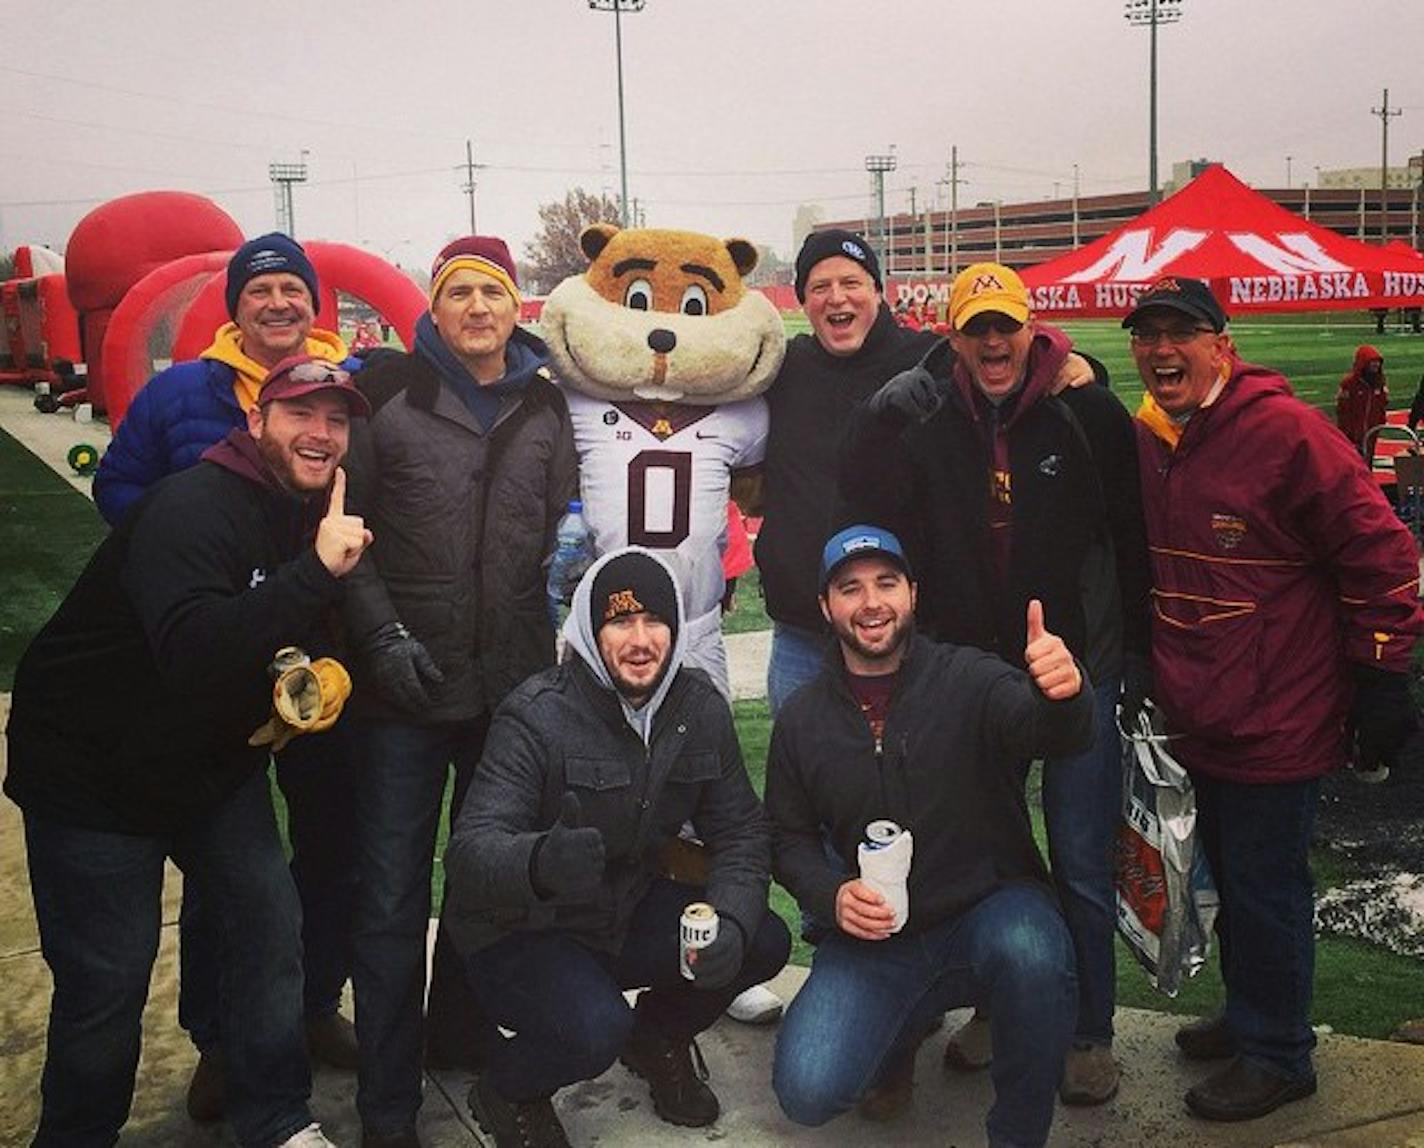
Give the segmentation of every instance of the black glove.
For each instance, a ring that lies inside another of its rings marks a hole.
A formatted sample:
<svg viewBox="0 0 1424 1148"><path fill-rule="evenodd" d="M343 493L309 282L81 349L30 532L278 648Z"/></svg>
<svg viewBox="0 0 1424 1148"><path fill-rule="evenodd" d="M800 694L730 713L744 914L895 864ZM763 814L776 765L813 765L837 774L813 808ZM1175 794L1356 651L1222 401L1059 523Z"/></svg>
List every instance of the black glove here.
<svg viewBox="0 0 1424 1148"><path fill-rule="evenodd" d="M1419 730L1418 716L1409 688L1408 673L1387 671L1356 664L1354 671L1356 690L1350 723L1354 726L1358 763L1365 768L1373 768L1381 763L1392 764L1411 737Z"/></svg>
<svg viewBox="0 0 1424 1148"><path fill-rule="evenodd" d="M578 795L567 791L563 797L558 820L537 842L530 863L531 880L536 892L543 898L577 900L587 897L597 890L602 880L605 866L605 853L602 835L596 827L579 827L581 808Z"/></svg>
<svg viewBox="0 0 1424 1148"><path fill-rule="evenodd" d="M729 917L722 916L717 938L708 946L688 952L688 965L693 977L694 987L706 990L714 990L726 987L741 969L745 953L746 943L743 931L739 924Z"/></svg>
<svg viewBox="0 0 1424 1148"><path fill-rule="evenodd" d="M1130 732L1135 728L1145 701L1153 695L1155 686L1150 659L1138 654L1125 652L1124 657L1121 696L1119 702L1121 727Z"/></svg>
<svg viewBox="0 0 1424 1148"><path fill-rule="evenodd" d="M939 384L922 362L893 376L867 399L867 408L874 416L887 422L906 423L924 423L937 412L943 401Z"/></svg>
<svg viewBox="0 0 1424 1148"><path fill-rule="evenodd" d="M405 712L417 712L433 702L432 688L444 681L443 674L421 642L412 636L402 623L394 621L384 624L371 634L366 643L365 652L373 680L379 692L385 699Z"/></svg>

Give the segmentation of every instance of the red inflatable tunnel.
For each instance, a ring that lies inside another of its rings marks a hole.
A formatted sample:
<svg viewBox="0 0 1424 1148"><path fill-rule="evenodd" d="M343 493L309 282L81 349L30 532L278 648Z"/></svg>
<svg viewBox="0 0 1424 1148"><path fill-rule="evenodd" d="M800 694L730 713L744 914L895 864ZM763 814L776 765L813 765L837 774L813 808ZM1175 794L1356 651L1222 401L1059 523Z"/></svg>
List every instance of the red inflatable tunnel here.
<svg viewBox="0 0 1424 1148"><path fill-rule="evenodd" d="M428 308L427 298L410 278L382 258L346 244L312 240L302 244L317 271L322 290L315 326L328 330L338 329L336 291L357 298L374 309L385 321L390 323L407 347L414 346L414 325L420 314ZM173 346L174 361L195 357L212 342L214 332L229 320L225 302L225 276L217 276L202 290L184 316Z"/></svg>

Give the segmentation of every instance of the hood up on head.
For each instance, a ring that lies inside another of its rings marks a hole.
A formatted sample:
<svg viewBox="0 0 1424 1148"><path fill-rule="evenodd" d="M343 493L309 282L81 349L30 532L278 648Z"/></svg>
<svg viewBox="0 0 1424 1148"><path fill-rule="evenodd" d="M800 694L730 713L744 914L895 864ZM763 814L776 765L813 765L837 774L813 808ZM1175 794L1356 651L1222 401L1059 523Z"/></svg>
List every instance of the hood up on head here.
<svg viewBox="0 0 1424 1148"><path fill-rule="evenodd" d="M602 687L617 695L611 676L602 660L592 622L591 599L593 586L600 570L616 557L632 552L641 553L653 559L665 569L675 588L678 614L676 632L664 673L655 691L644 705L635 709L618 693L618 699L628 723L647 745L650 739L653 719L684 661L687 628L682 600L682 592L672 568L662 556L638 546L628 546L602 555L586 572L575 590L570 611L561 629L567 645L586 664Z"/></svg>

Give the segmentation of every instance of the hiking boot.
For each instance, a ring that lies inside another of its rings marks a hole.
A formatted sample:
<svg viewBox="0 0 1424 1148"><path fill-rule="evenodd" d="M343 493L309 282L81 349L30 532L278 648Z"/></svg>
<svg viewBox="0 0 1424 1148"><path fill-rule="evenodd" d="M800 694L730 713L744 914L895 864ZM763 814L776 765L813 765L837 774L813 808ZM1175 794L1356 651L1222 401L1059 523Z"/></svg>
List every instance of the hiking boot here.
<svg viewBox="0 0 1424 1148"><path fill-rule="evenodd" d="M1066 1054L1063 1077L1058 1091L1063 1104L1074 1106L1090 1106L1104 1103L1113 1097L1119 1089L1120 1072L1112 1054L1111 1046L1076 1041Z"/></svg>
<svg viewBox="0 0 1424 1148"><path fill-rule="evenodd" d="M983 1070L991 1064L993 1058L990 1019L976 1012L970 1019L950 1036L946 1045L943 1060L944 1067L960 1072L971 1072Z"/></svg>
<svg viewBox="0 0 1424 1148"><path fill-rule="evenodd" d="M887 1064L870 1088L863 1094L857 1106L857 1115L866 1120L879 1123L888 1122L901 1114L911 1103L913 1096L915 1059L919 1048L919 1042L914 1047L901 1053L892 1063Z"/></svg>
<svg viewBox="0 0 1424 1148"><path fill-rule="evenodd" d="M1226 1059L1235 1056L1237 1051L1236 1039L1225 1018L1224 1012L1181 1026L1175 1034L1175 1042L1188 1060L1206 1061Z"/></svg>
<svg viewBox="0 0 1424 1148"><path fill-rule="evenodd" d="M328 1139L321 1131L319 1124L313 1122L278 1144L275 1148L336 1148L333 1142Z"/></svg>
<svg viewBox="0 0 1424 1148"><path fill-rule="evenodd" d="M1236 1055L1227 1066L1190 1089L1185 1096L1186 1105L1194 1114L1208 1120L1224 1122L1251 1120L1268 1114L1286 1103L1307 1097L1315 1093L1317 1085L1313 1074L1307 1077L1290 1077L1257 1062Z"/></svg>
<svg viewBox="0 0 1424 1148"><path fill-rule="evenodd" d="M201 1052L186 1094L186 1111L193 1121L203 1124L216 1122L223 1119L225 1112L225 1075L223 1057L220 1048L214 1048L206 1052Z"/></svg>
<svg viewBox="0 0 1424 1148"><path fill-rule="evenodd" d="M712 1124L720 1114L719 1102L706 1083L709 1074L695 1039L684 1044L670 1040L649 1026L636 1024L620 1056L622 1064L649 1084L655 1113L666 1122L687 1127L702 1127Z"/></svg>
<svg viewBox="0 0 1424 1148"><path fill-rule="evenodd" d="M765 1025L773 1023L781 1017L784 1007L783 1003L779 997L764 985L755 985L740 993L727 1008L726 1015L732 1019L741 1023L751 1025Z"/></svg>
<svg viewBox="0 0 1424 1148"><path fill-rule="evenodd" d="M353 1071L359 1068L359 1050L355 1028L352 1022L339 1013L332 1013L323 1016L309 1017L306 1022L305 1031L309 1060L334 1068Z"/></svg>
<svg viewBox="0 0 1424 1148"><path fill-rule="evenodd" d="M571 1148L570 1142L553 1108L550 1097L521 1102L510 1101L501 1096L483 1073L476 1077L468 1095L468 1104L472 1114L482 1130L494 1137L496 1148Z"/></svg>

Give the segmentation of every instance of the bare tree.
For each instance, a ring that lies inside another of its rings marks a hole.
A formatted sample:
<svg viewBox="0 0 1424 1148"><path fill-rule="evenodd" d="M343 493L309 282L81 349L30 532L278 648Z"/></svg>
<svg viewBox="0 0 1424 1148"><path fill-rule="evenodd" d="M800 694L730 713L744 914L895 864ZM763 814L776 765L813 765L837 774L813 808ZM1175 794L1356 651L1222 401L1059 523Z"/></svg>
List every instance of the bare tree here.
<svg viewBox="0 0 1424 1148"><path fill-rule="evenodd" d="M539 209L541 228L535 238L526 244L524 252L533 281L529 286L538 292L547 292L564 279L580 274L586 269L588 262L579 245L579 235L586 226L595 222L619 222L619 212L616 200L606 195L593 195L579 187L568 192L563 200L544 204Z"/></svg>

